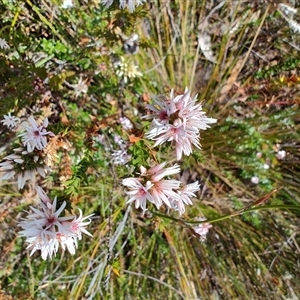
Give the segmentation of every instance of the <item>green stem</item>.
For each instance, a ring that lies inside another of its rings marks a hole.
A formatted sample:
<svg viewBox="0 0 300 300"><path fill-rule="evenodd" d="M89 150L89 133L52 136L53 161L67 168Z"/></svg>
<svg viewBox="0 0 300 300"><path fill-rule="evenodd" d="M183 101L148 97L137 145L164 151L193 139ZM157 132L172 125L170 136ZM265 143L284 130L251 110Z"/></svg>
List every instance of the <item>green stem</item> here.
<svg viewBox="0 0 300 300"><path fill-rule="evenodd" d="M259 206L241 210L234 212L230 214L221 216L213 219L200 221L187 221L179 219L169 216L154 212L152 213L155 215L162 218L171 220L180 223L187 225L190 224L214 223L228 219L242 214L259 210L271 209L275 209L296 210L300 210L300 204L299 206L293 205L267 205L263 206Z"/></svg>

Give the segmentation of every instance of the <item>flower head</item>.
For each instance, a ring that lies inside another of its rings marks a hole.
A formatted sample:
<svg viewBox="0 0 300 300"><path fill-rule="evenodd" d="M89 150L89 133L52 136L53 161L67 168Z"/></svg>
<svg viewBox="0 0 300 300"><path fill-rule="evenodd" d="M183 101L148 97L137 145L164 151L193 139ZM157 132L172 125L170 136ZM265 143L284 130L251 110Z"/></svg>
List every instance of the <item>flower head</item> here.
<svg viewBox="0 0 300 300"><path fill-rule="evenodd" d="M37 173L43 177L51 170L48 166L47 159L45 155L42 151L36 150L33 152L28 153L25 149L21 148L14 149L15 154L11 154L3 158L3 160L0 164L0 174L2 174L0 180L7 180L16 176L18 185L18 189L22 189L28 180L35 182L35 177Z"/></svg>
<svg viewBox="0 0 300 300"><path fill-rule="evenodd" d="M208 233L210 228L213 227L209 222L204 222L206 223L201 223L193 227L194 231L200 236L200 241L202 242L206 241L206 237ZM200 217L195 220L197 221L204 221L207 219L203 217Z"/></svg>
<svg viewBox="0 0 300 300"><path fill-rule="evenodd" d="M112 150L111 157L112 155L112 159L111 161L116 165L124 165L130 161L131 157L131 155L127 152L128 146L124 141L119 135L114 135L114 140L117 145L118 145L119 149L117 150Z"/></svg>
<svg viewBox="0 0 300 300"><path fill-rule="evenodd" d="M200 130L205 130L210 127L208 124L215 123L217 120L213 118L208 118L202 110L201 104L196 104L197 94L193 99L190 95L190 93L187 88L184 94L176 96L174 95L173 89L170 94L170 98L160 96L155 99L153 105L147 105L148 109L153 113L144 117L148 119L151 118L152 122L149 131L146 133L146 137L156 141L154 145L155 146L168 142L173 142L175 145L177 160L182 159L182 154L189 155L192 153L192 146L195 146L200 149Z"/></svg>
<svg viewBox="0 0 300 300"><path fill-rule="evenodd" d="M66 9L70 8L74 6L73 0L63 0L63 2L60 7L64 9Z"/></svg>
<svg viewBox="0 0 300 300"><path fill-rule="evenodd" d="M261 179L257 176L253 176L251 179L251 182L254 184L259 184L260 180Z"/></svg>
<svg viewBox="0 0 300 300"><path fill-rule="evenodd" d="M91 215L84 217L83 218L81 209L79 217L73 215L65 216L60 216L65 209L66 205L65 200L57 210L57 199L54 198L53 204L41 187L37 187L37 192L42 202L40 204L39 208L30 207L32 212L28 214L27 218L18 224L23 229L20 234L21 236L26 237L26 240L29 244L27 248L31 250L31 255L37 250L41 250L42 257L45 261L48 257L51 259L53 255L55 256L60 245L63 250L67 249L72 255L75 254L77 246L77 240L82 240L82 233L92 236L85 228L91 221L90 219Z"/></svg>
<svg viewBox="0 0 300 300"><path fill-rule="evenodd" d="M145 0L119 0L119 4L120 8L125 9L123 8L128 8L129 12L132 13L135 9L135 7L140 5L144 3L142 2L145 2ZM105 5L107 7L111 6L113 2L113 0L101 0L101 3Z"/></svg>
<svg viewBox="0 0 300 300"><path fill-rule="evenodd" d="M129 131L133 129L133 125L131 121L126 117L120 117L119 120L121 125L124 130Z"/></svg>
<svg viewBox="0 0 300 300"><path fill-rule="evenodd" d="M165 177L179 173L180 169L178 165L175 165L171 167L165 167L166 163L165 162L152 167L148 170L142 166L140 168L140 176L136 178L127 178L122 181L122 184L128 188L127 194L129 197L128 203L135 202L135 207L137 208L141 207L144 213L147 209L147 201L155 205L158 210L163 204L167 205L170 209L174 209L179 211L180 215L185 211L184 205L191 205L192 203L189 197L194 196L194 192L200 188L197 182L185 187L181 187L181 182L174 179L166 179Z"/></svg>
<svg viewBox="0 0 300 300"><path fill-rule="evenodd" d="M131 159L131 155L129 154L128 153L126 149L122 150L113 150L112 154L111 152L112 159L111 161L116 165L123 165L127 164L130 160Z"/></svg>
<svg viewBox="0 0 300 300"><path fill-rule="evenodd" d="M114 65L117 70L116 71L117 76L121 77L124 81L125 85L128 81L128 79L134 78L137 77L142 76L142 73L138 71L138 66L137 66L132 62L126 62L124 57L121 56L120 59L115 62Z"/></svg>
<svg viewBox="0 0 300 300"><path fill-rule="evenodd" d="M286 156L287 154L285 150L279 150L276 154L276 158L280 160L283 160Z"/></svg>
<svg viewBox="0 0 300 300"><path fill-rule="evenodd" d="M0 38L0 48L5 50L10 48L10 47L6 41L5 39Z"/></svg>
<svg viewBox="0 0 300 300"><path fill-rule="evenodd" d="M83 79L83 78L81 75L77 83L75 84L71 84L66 81L65 82L66 85L74 89L75 97L77 97L81 94L86 94L88 91L88 79Z"/></svg>
<svg viewBox="0 0 300 300"><path fill-rule="evenodd" d="M4 118L5 119L0 121L1 122L9 128L13 128L17 126L17 125L20 120L18 117L15 117L10 114L12 113L8 113L8 114L3 116Z"/></svg>
<svg viewBox="0 0 300 300"><path fill-rule="evenodd" d="M39 150L41 150L47 146L47 136L54 136L54 133L51 132L46 130L46 129L48 125L48 120L46 117L44 120L42 124L43 125L38 125L38 124L35 119L31 116L28 118L28 122L21 124L21 125L25 131L19 135L22 139L24 146L26 146L28 152L32 152L35 148Z"/></svg>
<svg viewBox="0 0 300 300"><path fill-rule="evenodd" d="M195 192L199 191L200 187L200 186L197 180L196 182L187 185L180 188L177 192L179 196L179 199L174 199L173 203L173 207L176 211L177 209L182 215L185 211L185 205L191 205L193 204L191 198L196 196Z"/></svg>

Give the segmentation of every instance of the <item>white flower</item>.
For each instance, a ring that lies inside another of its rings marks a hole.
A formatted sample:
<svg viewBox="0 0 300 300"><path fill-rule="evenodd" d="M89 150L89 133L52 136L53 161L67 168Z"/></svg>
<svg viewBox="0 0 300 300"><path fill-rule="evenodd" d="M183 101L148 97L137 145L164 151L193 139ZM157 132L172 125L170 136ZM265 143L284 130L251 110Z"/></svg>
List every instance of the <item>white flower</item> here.
<svg viewBox="0 0 300 300"><path fill-rule="evenodd" d="M162 205L164 203L171 208L172 208L169 198L180 198L174 190L178 189L180 185L180 181L169 179L170 180L163 179L163 177L179 173L180 169L178 165L172 166L174 167L164 168L167 163L163 163L153 167L148 170L142 166L140 167L141 173L139 178L128 178L123 180L122 184L130 189L130 191L126 193L131 197L127 202L128 203L135 201L135 208L141 207L145 213L146 209L146 199L152 203L159 209Z"/></svg>
<svg viewBox="0 0 300 300"><path fill-rule="evenodd" d="M121 56L119 60L115 63L114 64L115 68L117 68L116 73L116 75L122 78L123 78L125 85L128 81L128 79L129 79L137 77L142 76L142 73L138 71L138 67L132 62L125 62L125 58Z"/></svg>
<svg viewBox="0 0 300 300"><path fill-rule="evenodd" d="M206 240L207 233L208 233L210 228L213 227L209 222L204 222L206 223L202 223L195 226L193 228L196 234L197 233L200 237L200 241L203 242ZM204 221L207 219L203 217L198 217L200 218L196 218L196 221Z"/></svg>
<svg viewBox="0 0 300 300"><path fill-rule="evenodd" d="M4 118L5 119L0 121L1 122L9 128L13 128L17 126L18 122L21 120L17 117L12 116L11 113L7 113L9 114L3 116Z"/></svg>
<svg viewBox="0 0 300 300"><path fill-rule="evenodd" d="M69 223L66 223L64 224L65 228L66 228L80 240L82 239L82 237L81 233L84 233L90 236L92 236L92 234L88 232L85 228L85 227L91 223L91 221L90 217L95 214L93 214L83 217L82 210L80 209L78 209L80 214L79 217L74 216L76 217Z"/></svg>
<svg viewBox="0 0 300 300"><path fill-rule="evenodd" d="M131 160L131 156L127 151L128 146L127 146L122 138L118 135L114 135L114 140L117 145L118 145L120 149L118 150L112 150L112 154L111 152L112 158L112 162L117 165L124 165Z"/></svg>
<svg viewBox="0 0 300 300"><path fill-rule="evenodd" d="M46 118L44 119L43 124L39 126L38 124L32 116L28 117L28 122L25 122L21 125L26 131L18 135L23 138L22 139L24 146L28 148L27 149L28 152L32 152L35 148L39 150L41 150L47 146L47 136L53 136L55 135L51 132L46 130L46 129L48 125L48 119Z"/></svg>
<svg viewBox="0 0 300 300"><path fill-rule="evenodd" d="M279 150L276 154L276 158L280 160L284 159L286 156L286 151L284 150Z"/></svg>
<svg viewBox="0 0 300 300"><path fill-rule="evenodd" d="M65 210L66 202L63 202L59 209L56 208L57 202L56 196L54 199L53 204L43 190L39 187L37 187L37 192L41 200L40 208L30 207L32 212L28 214L27 218L18 224L23 229L20 233L21 237L26 237L26 242L30 244L26 247L31 250L30 256L37 250L41 250L42 259L46 260L49 256L50 260L57 252L60 245L63 250L67 249L74 256L77 246L77 239L82 240L82 233L92 236L85 228L91 221L90 219L91 215L84 217L83 218L81 209L79 217L71 215L61 217L60 214Z"/></svg>
<svg viewBox="0 0 300 300"><path fill-rule="evenodd" d="M175 145L177 160L182 159L182 154L189 155L192 153L192 146L195 146L201 150L200 141L200 135L199 130L205 130L211 126L207 125L214 123L218 120L212 118L208 118L202 110L201 104L196 104L197 95L192 99L187 88L183 95L174 96L173 89L170 94L170 98L160 96L155 99L153 105L147 105L148 109L153 113L144 117L148 119L153 118L149 131L146 133L146 137L156 141L154 147L167 142L173 142Z"/></svg>
<svg viewBox="0 0 300 300"><path fill-rule="evenodd" d="M123 129L127 131L129 131L133 129L133 125L131 121L126 117L120 117L119 120Z"/></svg>
<svg viewBox="0 0 300 300"><path fill-rule="evenodd" d="M260 180L258 176L254 176L251 178L251 182L254 184L258 184L260 181Z"/></svg>
<svg viewBox="0 0 300 300"><path fill-rule="evenodd" d="M0 38L0 47L1 49L5 49L5 50L10 48L10 47L7 43L5 39Z"/></svg>
<svg viewBox="0 0 300 300"><path fill-rule="evenodd" d="M35 177L37 173L43 177L45 177L47 172L52 171L47 165L45 157L40 153L29 153L22 148L13 149L16 154L11 154L3 158L3 162L0 163L0 174L4 174L0 178L0 180L7 180L17 176L18 189L22 189L27 181L30 180L35 183Z"/></svg>
<svg viewBox="0 0 300 300"><path fill-rule="evenodd" d="M141 207L144 213L147 209L147 204L146 206L147 200L154 204L155 204L155 202L148 190L152 187L152 185L150 181L146 182L144 185L140 182L139 178L127 178L122 180L122 184L130 189L130 191L126 192L129 197L130 197L128 201L125 203L130 203L135 201L135 208L137 208Z"/></svg>
<svg viewBox="0 0 300 300"><path fill-rule="evenodd" d="M150 174L153 181L156 182L160 181L163 177L171 175L178 174L180 171L180 166L176 164L174 166L166 168L165 167L167 163L165 162L151 168L147 171L146 170L144 167L141 167L141 173L143 176L147 176L147 174Z"/></svg>
<svg viewBox="0 0 300 300"><path fill-rule="evenodd" d="M66 81L65 82L66 85L74 89L75 95L75 97L77 97L81 94L86 94L88 91L88 83L87 85L88 80L87 79L83 79L81 75L80 77L77 84L71 84Z"/></svg>
<svg viewBox="0 0 300 300"><path fill-rule="evenodd" d="M176 174L180 172L179 166L175 165L171 167L165 168L166 164L165 162L151 168L148 170L142 166L140 168L140 176L136 178L129 178L123 179L122 184L130 189L125 193L130 197L127 203L135 202L135 207L137 208L141 207L144 213L147 209L147 200L155 205L158 210L164 204L171 208L179 211L180 215L185 211L184 205L191 205L192 203L189 197L195 196L194 192L200 188L197 182L182 188L180 181L172 179L164 179L164 177Z"/></svg>
<svg viewBox="0 0 300 300"><path fill-rule="evenodd" d="M135 9L135 7L140 5L147 0L119 0L119 4L120 8L125 9L123 8L128 8L129 12L132 13ZM107 7L111 6L113 2L113 0L101 0L101 3Z"/></svg>
<svg viewBox="0 0 300 300"><path fill-rule="evenodd" d="M130 161L131 157L132 156L128 154L126 149L122 150L113 150L112 155L112 162L117 165L124 165Z"/></svg>
<svg viewBox="0 0 300 300"><path fill-rule="evenodd" d="M200 186L197 180L196 182L187 185L181 188L177 191L180 197L181 198L177 199L175 198L172 203L174 208L174 209L179 211L181 215L185 212L185 205L191 205L194 203L191 201L191 197L196 197L195 191L196 192L200 190Z"/></svg>
<svg viewBox="0 0 300 300"><path fill-rule="evenodd" d="M67 9L73 7L74 3L73 5L73 0L63 0L63 2L61 6L60 7L64 9Z"/></svg>

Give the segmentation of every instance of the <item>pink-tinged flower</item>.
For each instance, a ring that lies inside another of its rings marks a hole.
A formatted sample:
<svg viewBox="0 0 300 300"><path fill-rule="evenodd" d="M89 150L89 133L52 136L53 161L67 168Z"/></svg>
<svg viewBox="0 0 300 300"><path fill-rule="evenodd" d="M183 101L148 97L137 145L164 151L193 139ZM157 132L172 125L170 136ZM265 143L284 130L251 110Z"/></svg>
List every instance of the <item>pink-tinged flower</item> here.
<svg viewBox="0 0 300 300"><path fill-rule="evenodd" d="M169 208L173 208L171 201L174 199L180 198L179 197L176 191L179 187L180 185L180 181L169 179L167 180L161 180L157 182L154 183L152 188L151 191L152 196L155 202L156 203L160 205L155 205L159 208L162 204L162 202L166 204Z"/></svg>
<svg viewBox="0 0 300 300"><path fill-rule="evenodd" d="M183 154L189 156L192 152L192 145L200 149L201 149L200 142L200 130L205 130L211 126L207 125L214 123L218 120L212 118L208 118L202 110L201 104L196 104L197 95L192 98L187 88L184 94L182 95L175 96L173 89L170 94L170 98L160 96L154 99L154 105L146 105L151 112L152 113L144 117L148 119L153 119L149 130L146 134L146 137L156 141L154 147L167 142L173 142L175 145L177 160L181 159Z"/></svg>
<svg viewBox="0 0 300 300"><path fill-rule="evenodd" d="M128 192L126 192L129 197L129 199L126 203L130 203L135 201L135 207L136 209L140 207L142 208L142 209L144 213L147 209L147 200L156 205L156 204L149 191L153 184L149 181L145 182L144 185L140 182L142 180L139 178L127 178L122 180L122 184L130 189ZM157 207L159 208L161 204L162 203L158 203Z"/></svg>
<svg viewBox="0 0 300 300"><path fill-rule="evenodd" d="M83 218L81 209L79 217L73 215L61 216L59 215L65 210L66 204L65 200L57 210L57 199L55 196L53 203L51 201L43 190L39 187L37 187L37 192L42 202L40 204L39 208L30 207L32 212L28 214L27 218L20 222L19 225L23 229L20 233L21 237L26 237L26 242L30 244L26 248L31 250L30 256L37 250L41 250L42 259L46 260L49 256L50 260L57 253L59 246L64 250L67 249L73 256L77 248L77 240L82 240L82 233L92 236L85 228L91 221L91 215L84 217Z"/></svg>
<svg viewBox="0 0 300 300"><path fill-rule="evenodd" d="M34 152L29 153L22 148L17 148L13 151L17 154L11 154L3 158L3 160L0 164L0 180L8 180L14 177L18 178L17 179L18 189L22 189L27 181L30 180L35 183L36 173L37 173L43 177L45 177L47 173L51 171L47 164L47 159L44 154L37 150Z"/></svg>
<svg viewBox="0 0 300 300"><path fill-rule="evenodd" d="M193 203L191 199L192 197L196 197L195 191L196 192L200 190L200 186L197 180L196 182L187 185L177 190L178 196L179 194L179 200L178 198L174 198L172 202L173 207L174 209L179 211L180 215L182 215L185 211L185 205L192 205Z"/></svg>
<svg viewBox="0 0 300 300"><path fill-rule="evenodd" d="M165 168L166 164L166 162L164 162L160 164L151 168L147 171L146 170L144 167L141 167L141 174L144 176L150 175L153 182L157 182L161 180L163 177L171 175L178 174L180 171L180 166L176 164L175 165L171 167Z"/></svg>
<svg viewBox="0 0 300 300"><path fill-rule="evenodd" d="M75 237L79 239L80 241L82 238L82 233L84 233L90 236L92 236L92 234L88 232L85 228L87 226L91 223L91 219L90 218L93 214L83 217L82 211L81 209L77 209L79 210L79 214L78 218L76 215L74 218L71 222L64 222L64 228L69 232L75 235Z"/></svg>
<svg viewBox="0 0 300 300"><path fill-rule="evenodd" d="M8 114L3 116L4 118L5 119L0 121L1 123L2 121L3 125L4 125L8 127L8 128L12 128L16 127L20 120L18 117L15 117L10 114L12 113L8 113Z"/></svg>
<svg viewBox="0 0 300 300"><path fill-rule="evenodd" d="M200 237L200 241L202 242L206 241L206 237L209 231L209 229L213 227L209 222L204 222L206 223L202 223L195 226L193 228L196 234L197 233ZM197 221L204 221L207 219L203 217L200 217L195 220Z"/></svg>
<svg viewBox="0 0 300 300"><path fill-rule="evenodd" d="M181 215L185 211L184 206L192 204L190 197L194 196L194 192L200 188L197 182L182 188L179 186L181 185L180 181L173 179L167 179L163 178L180 173L180 169L178 165L166 168L166 163L165 162L151 168L148 170L142 166L140 168L140 176L137 178L127 178L122 181L122 184L130 189L125 193L130 197L127 203L135 202L135 207L137 208L141 207L144 213L147 209L147 201L155 205L158 210L164 204L173 209L178 210Z"/></svg>
<svg viewBox="0 0 300 300"><path fill-rule="evenodd" d="M39 126L35 119L31 116L28 118L28 122L21 124L21 125L26 131L20 134L19 136L22 137L22 141L28 152L32 152L35 148L39 150L40 150L44 149L47 145L47 136L56 136L51 131L47 131L46 129L48 125L48 121L47 117L43 122L43 124Z"/></svg>

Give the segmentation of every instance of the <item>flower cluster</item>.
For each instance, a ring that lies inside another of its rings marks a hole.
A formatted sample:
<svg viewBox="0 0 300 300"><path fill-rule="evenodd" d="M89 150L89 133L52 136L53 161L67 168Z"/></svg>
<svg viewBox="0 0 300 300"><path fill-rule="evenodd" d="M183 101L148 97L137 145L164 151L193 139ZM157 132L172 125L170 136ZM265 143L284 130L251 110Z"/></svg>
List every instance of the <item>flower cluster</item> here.
<svg viewBox="0 0 300 300"><path fill-rule="evenodd" d="M51 170L49 166L52 163L47 155L43 150L47 145L47 136L53 137L55 135L51 132L46 130L48 123L47 117L40 126L31 115L27 121L23 122L18 125L20 119L13 116L10 113L4 116L4 118L1 122L9 128L13 129L16 127L22 131L17 135L21 137L22 143L24 147L20 147L13 149L14 153L4 157L2 162L0 164L0 180L7 180L16 177L17 179L18 189L22 189L27 181L30 180L34 182L36 173L40 174L43 178Z"/></svg>
<svg viewBox="0 0 300 300"><path fill-rule="evenodd" d="M19 235L26 237L26 240L29 244L28 249L31 249L31 255L37 250L41 250L42 257L45 261L48 257L50 258L57 253L59 246L64 250L67 249L73 256L77 247L78 240L82 239L82 233L92 235L84 228L91 222L90 218L92 215L83 218L81 210L79 216L59 216L65 210L66 201L57 209L57 201L56 197L52 203L44 191L39 187L35 188L41 200L40 208L31 207L32 212L28 214L27 218L20 222L19 226L23 229ZM22 189L27 181L31 180L34 184L36 172L43 177L49 172L53 157L47 153L48 137L53 137L54 135L51 131L47 131L48 121L47 117L40 125L31 115L26 122L22 122L18 127L22 131L18 135L22 141L23 147L15 148L14 153L4 157L0 165L1 180L6 180L17 177L18 189ZM8 113L1 122L8 127L12 129L16 127L20 120Z"/></svg>
<svg viewBox="0 0 300 300"><path fill-rule="evenodd" d="M144 213L147 209L147 200L151 203L155 205L158 210L164 204L170 208L179 211L181 216L185 211L185 205L192 205L191 197L195 196L194 192L199 191L199 186L198 182L193 183L185 186L181 186L181 182L173 179L164 179L164 177L180 173L179 165L175 165L171 167L165 167L166 163L164 162L153 167L148 170L142 166L140 168L140 176L137 178L129 178L123 179L122 184L130 189L127 192L129 199L127 203L135 202L135 207L137 208L141 207Z"/></svg>
<svg viewBox="0 0 300 300"><path fill-rule="evenodd" d="M146 137L156 141L154 147L169 141L174 142L176 151L177 160L182 159L182 154L189 155L192 153L192 145L193 145L200 149L200 135L199 130L205 130L211 126L207 125L214 123L218 120L212 118L208 118L202 110L201 104L196 104L197 95L192 98L187 88L184 94L176 96L174 96L174 91L172 90L169 98L162 96L156 98L153 105L147 105L148 109L153 113L144 117L148 119L153 119L149 130L146 134Z"/></svg>
<svg viewBox="0 0 300 300"><path fill-rule="evenodd" d="M138 67L132 62L128 61L126 62L124 58L124 57L121 56L119 60L117 60L114 64L115 69L116 67L116 73L119 78L120 76L126 85L128 81L128 80L137 77L142 76L142 73L138 71Z"/></svg>
<svg viewBox="0 0 300 300"><path fill-rule="evenodd" d="M131 157L131 155L127 152L128 146L124 141L119 135L115 135L114 138L115 143L118 145L119 149L117 150L112 150L111 157L112 155L112 162L117 165L124 165L130 161Z"/></svg>
<svg viewBox="0 0 300 300"><path fill-rule="evenodd" d="M66 205L65 201L57 210L57 201L56 196L53 202L53 204L41 187L37 187L36 190L42 202L40 204L40 208L30 207L32 212L28 214L27 218L20 222L19 226L23 229L20 234L21 236L26 237L26 242L30 244L26 248L31 250L31 256L36 250L41 250L42 257L45 261L48 257L51 259L53 255L55 256L60 245L63 251L66 249L74 256L78 244L78 240L82 240L82 233L92 236L85 228L91 221L91 215L84 217L82 216L82 212L79 208L80 213L78 217L73 215L65 216L60 216L65 209Z"/></svg>

